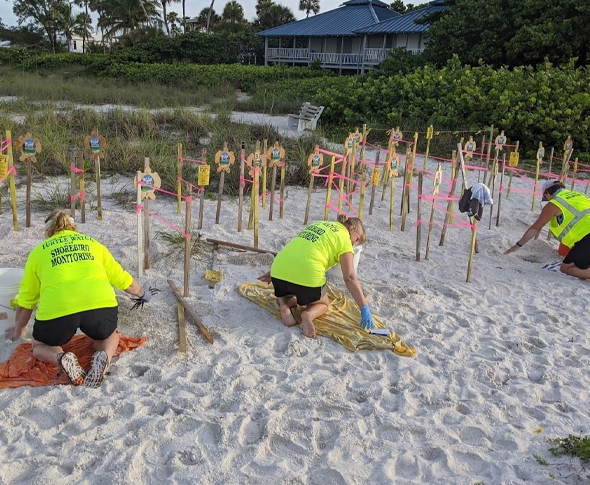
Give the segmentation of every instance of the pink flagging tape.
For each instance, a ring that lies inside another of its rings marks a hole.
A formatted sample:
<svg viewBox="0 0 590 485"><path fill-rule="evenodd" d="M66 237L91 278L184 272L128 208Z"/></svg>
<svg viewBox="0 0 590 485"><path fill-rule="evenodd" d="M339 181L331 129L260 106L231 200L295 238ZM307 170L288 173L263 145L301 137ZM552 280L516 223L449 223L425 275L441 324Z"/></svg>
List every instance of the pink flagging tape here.
<svg viewBox="0 0 590 485"><path fill-rule="evenodd" d="M465 168L471 170L476 170L485 171L488 170L484 167L481 167L470 165L465 165Z"/></svg>
<svg viewBox="0 0 590 485"><path fill-rule="evenodd" d="M84 173L84 170L79 168L72 165L71 164L70 169L71 171L75 173Z"/></svg>
<svg viewBox="0 0 590 485"><path fill-rule="evenodd" d="M273 196L274 201L279 203L285 201L285 199L278 198L277 196ZM269 192L264 192L264 195L270 198L271 196ZM263 196L262 193L259 197L259 200L262 200Z"/></svg>
<svg viewBox="0 0 590 485"><path fill-rule="evenodd" d="M516 192L518 193L531 194L538 193L536 194L540 196L542 195L540 191L523 188L515 187L510 187L510 191ZM500 185L499 192L500 194L506 192L507 192L508 186L506 185Z"/></svg>
<svg viewBox="0 0 590 485"><path fill-rule="evenodd" d="M240 176L240 182L242 187L245 187L247 182L251 184L253 184L254 181L252 179L248 179L242 176Z"/></svg>
<svg viewBox="0 0 590 485"><path fill-rule="evenodd" d="M197 191L197 195L200 195L200 193L205 191L205 187L198 186L193 184L186 180L181 177L177 177L177 181L181 181L189 185L189 186ZM188 201L188 196L186 200Z"/></svg>
<svg viewBox="0 0 590 485"><path fill-rule="evenodd" d="M141 203L137 204L136 205L136 216L138 216L141 212L143 207Z"/></svg>
<svg viewBox="0 0 590 485"><path fill-rule="evenodd" d="M16 175L17 173L14 165L8 169L6 174L6 178L2 179L0 179L0 184L2 184L11 174Z"/></svg>
<svg viewBox="0 0 590 485"><path fill-rule="evenodd" d="M179 160L183 162L187 161L188 162L200 164L204 165L208 163L207 162L206 160L200 160L183 157L177 157L178 159Z"/></svg>
<svg viewBox="0 0 590 485"><path fill-rule="evenodd" d="M456 197L442 196L435 196L427 195L421 194L423 195L419 195L420 198L428 200L433 200L452 201L459 201L460 199Z"/></svg>
<svg viewBox="0 0 590 485"><path fill-rule="evenodd" d="M351 217L356 217L358 216L358 212L352 208L353 212L350 213L338 208L336 204L334 202L331 202L325 205L328 209L333 210L339 214L343 214L350 218Z"/></svg>
<svg viewBox="0 0 590 485"><path fill-rule="evenodd" d="M187 239L191 237L191 235L187 233L185 233L183 229L182 229L158 215L148 210L148 214L165 225L175 230L181 234Z"/></svg>
<svg viewBox="0 0 590 485"><path fill-rule="evenodd" d="M193 200L191 196L187 196L185 200L187 202L191 202L191 204Z"/></svg>
<svg viewBox="0 0 590 485"><path fill-rule="evenodd" d="M137 184L143 187L147 187L151 190L157 191L163 193L171 195L178 198L178 194L176 192L172 192L147 184L144 183L140 181ZM186 196L181 196L182 199L186 200Z"/></svg>
<svg viewBox="0 0 590 485"><path fill-rule="evenodd" d="M578 169L576 173L590 173L590 170L588 170ZM578 165L580 165L579 163Z"/></svg>
<svg viewBox="0 0 590 485"><path fill-rule="evenodd" d="M85 192L80 192L80 193L70 196L70 201L72 202L80 198L81 203L84 203L85 199Z"/></svg>
<svg viewBox="0 0 590 485"><path fill-rule="evenodd" d="M430 221L419 220L415 223L415 227L422 224L427 225L435 225L444 226L444 222L434 221L433 220L431 224ZM472 229L476 226L470 224L466 225L462 224L448 223L445 226L466 228Z"/></svg>
<svg viewBox="0 0 590 485"><path fill-rule="evenodd" d="M571 178L568 180L572 181L577 184L582 185L590 185L590 179L573 179Z"/></svg>
<svg viewBox="0 0 590 485"><path fill-rule="evenodd" d="M356 180L342 175L335 172L334 171L333 176L334 178L343 179L347 181L349 181L355 184L360 185L361 182Z"/></svg>
<svg viewBox="0 0 590 485"><path fill-rule="evenodd" d="M511 172L518 173L522 173L534 175L537 173L532 171L531 171L514 167L511 167L507 165L504 167L506 171Z"/></svg>
<svg viewBox="0 0 590 485"><path fill-rule="evenodd" d="M333 152L320 148L319 147L319 152L330 156L335 156L338 161L338 159L342 160L344 157L344 155Z"/></svg>
<svg viewBox="0 0 590 485"><path fill-rule="evenodd" d="M0 152L2 152L4 151L11 145L12 141L10 138L8 138L4 140L0 146Z"/></svg>

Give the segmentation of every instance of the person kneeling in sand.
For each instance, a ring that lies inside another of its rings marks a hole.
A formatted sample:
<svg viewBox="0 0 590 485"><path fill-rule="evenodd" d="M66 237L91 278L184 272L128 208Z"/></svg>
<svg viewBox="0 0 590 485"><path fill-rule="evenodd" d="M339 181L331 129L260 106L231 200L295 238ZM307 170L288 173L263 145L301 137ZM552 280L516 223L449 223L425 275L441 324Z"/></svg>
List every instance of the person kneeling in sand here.
<svg viewBox="0 0 590 485"><path fill-rule="evenodd" d="M329 299L325 293L326 271L340 262L344 281L348 290L361 311L361 328L370 329L374 327L370 310L356 275L353 261L354 245L363 244L367 238L361 219L338 215L338 222L318 221L309 225L285 246L275 257L269 272L259 277L259 281L272 282L280 309L281 319L285 326L293 326L297 323L290 310L298 305L307 307L301 313L303 335L307 337L315 337L314 320L328 311Z"/></svg>
<svg viewBox="0 0 590 485"><path fill-rule="evenodd" d="M134 296L135 308L148 302L157 289L143 290L139 284L113 257L105 246L88 236L78 233L73 219L64 211L54 211L45 221L46 239L32 250L28 257L18 296L13 340L19 339L23 335L34 308L38 304L33 331L33 353L39 361L59 366L73 384L94 388L99 387L108 368L119 343L119 335L116 331L118 318L118 307L115 293L111 285ZM86 373L72 352L64 353L62 346L71 340L78 328L94 341L95 352L92 357L90 371Z"/></svg>
<svg viewBox="0 0 590 485"><path fill-rule="evenodd" d="M538 235L545 224L549 223L549 230L564 246L571 248L561 265L561 271L572 276L582 279L590 279L590 199L582 193L565 189L563 184L557 180L549 180L543 186L543 201L548 201L537 219L514 246L504 253L509 254L524 246L527 242Z"/></svg>

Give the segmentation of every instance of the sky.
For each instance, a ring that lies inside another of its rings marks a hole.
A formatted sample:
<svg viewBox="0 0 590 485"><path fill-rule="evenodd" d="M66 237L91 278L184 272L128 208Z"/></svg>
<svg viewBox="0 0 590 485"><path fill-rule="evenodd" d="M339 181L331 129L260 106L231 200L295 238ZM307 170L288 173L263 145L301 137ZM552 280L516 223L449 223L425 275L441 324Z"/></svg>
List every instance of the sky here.
<svg viewBox="0 0 590 485"><path fill-rule="evenodd" d="M16 25L17 20L12 11L13 2L10 0L0 0L0 19L4 25L9 26ZM187 16L196 17L203 8L209 7L211 1L205 0L186 0L186 6ZM298 11L299 0L275 0L276 3L289 7L293 12L297 19L305 18L305 12ZM255 10L256 0L240 1L244 9L245 17L251 22L256 16ZM338 8L345 0L320 0L320 13ZM220 15L223 9L228 0L216 0L213 9ZM170 9L172 11L181 12L181 3L173 3ZM421 1L414 1L414 3L424 3ZM387 3L391 3L389 0L383 0Z"/></svg>

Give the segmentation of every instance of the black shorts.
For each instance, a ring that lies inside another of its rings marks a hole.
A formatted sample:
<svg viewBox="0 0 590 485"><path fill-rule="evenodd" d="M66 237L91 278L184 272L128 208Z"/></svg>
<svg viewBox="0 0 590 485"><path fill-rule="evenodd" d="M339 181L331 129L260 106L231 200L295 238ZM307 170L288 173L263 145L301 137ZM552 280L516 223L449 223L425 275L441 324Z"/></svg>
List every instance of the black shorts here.
<svg viewBox="0 0 590 485"><path fill-rule="evenodd" d="M116 330L118 319L118 306L113 307L102 308L80 312L49 320L40 320L36 319L33 328L33 338L38 341L51 346L61 346L69 342L76 333L78 328L89 337L94 340L105 340Z"/></svg>
<svg viewBox="0 0 590 485"><path fill-rule="evenodd" d="M325 294L325 285L320 287L309 287L300 285L275 278L271 278L274 289L275 297L282 297L294 295L296 297L298 305L306 305L319 301Z"/></svg>
<svg viewBox="0 0 590 485"><path fill-rule="evenodd" d="M574 245L566 256L563 261L564 264L568 264L573 263L577 268L582 269L588 269L590 266L590 234L588 234Z"/></svg>

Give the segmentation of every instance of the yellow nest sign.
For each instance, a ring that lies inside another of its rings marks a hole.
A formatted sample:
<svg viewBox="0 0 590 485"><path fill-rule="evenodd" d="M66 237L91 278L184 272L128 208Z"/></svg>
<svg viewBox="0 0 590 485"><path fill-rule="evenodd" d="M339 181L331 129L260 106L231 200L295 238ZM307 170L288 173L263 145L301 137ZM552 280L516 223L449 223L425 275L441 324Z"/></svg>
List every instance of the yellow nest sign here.
<svg viewBox="0 0 590 485"><path fill-rule="evenodd" d="M200 186L207 186L209 185L210 175L210 166L208 165L199 165L198 168L198 183L196 183Z"/></svg>
<svg viewBox="0 0 590 485"><path fill-rule="evenodd" d="M0 180L2 180L6 178L8 169L8 156L6 155L1 155L0 153Z"/></svg>
<svg viewBox="0 0 590 485"><path fill-rule="evenodd" d="M519 152L511 152L510 155L509 161L509 165L512 167L517 167L519 162Z"/></svg>

